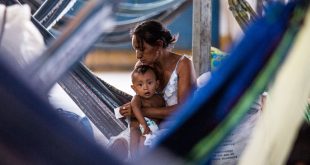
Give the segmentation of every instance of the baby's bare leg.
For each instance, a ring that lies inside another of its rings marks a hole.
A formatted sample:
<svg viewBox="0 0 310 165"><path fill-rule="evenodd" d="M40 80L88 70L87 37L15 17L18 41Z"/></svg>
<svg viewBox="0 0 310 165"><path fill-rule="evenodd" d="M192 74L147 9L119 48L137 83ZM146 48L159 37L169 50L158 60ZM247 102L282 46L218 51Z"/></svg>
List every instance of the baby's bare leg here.
<svg viewBox="0 0 310 165"><path fill-rule="evenodd" d="M139 124L137 120L133 119L132 119L130 123L130 146L129 144L130 148L131 158L134 159L138 156L139 151L140 137L142 136L141 133L140 129L139 128Z"/></svg>
<svg viewBox="0 0 310 165"><path fill-rule="evenodd" d="M144 137L146 136L140 136L139 145L139 151L141 151L145 150L145 146L144 143L146 138Z"/></svg>

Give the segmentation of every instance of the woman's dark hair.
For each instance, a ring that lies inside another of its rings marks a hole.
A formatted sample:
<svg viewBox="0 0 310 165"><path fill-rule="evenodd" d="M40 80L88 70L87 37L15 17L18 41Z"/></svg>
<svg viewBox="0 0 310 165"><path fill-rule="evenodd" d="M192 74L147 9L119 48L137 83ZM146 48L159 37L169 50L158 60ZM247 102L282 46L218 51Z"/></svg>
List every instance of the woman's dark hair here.
<svg viewBox="0 0 310 165"><path fill-rule="evenodd" d="M163 48L166 48L172 44L173 44L177 41L176 37L172 36L169 30L163 26L160 22L153 20L147 20L149 21L145 21L139 24L133 29L132 29L130 33L132 37L134 34L137 38L138 43L140 48L143 50L143 41L144 41L150 45L153 46L157 45L157 41L160 40L163 42Z"/></svg>

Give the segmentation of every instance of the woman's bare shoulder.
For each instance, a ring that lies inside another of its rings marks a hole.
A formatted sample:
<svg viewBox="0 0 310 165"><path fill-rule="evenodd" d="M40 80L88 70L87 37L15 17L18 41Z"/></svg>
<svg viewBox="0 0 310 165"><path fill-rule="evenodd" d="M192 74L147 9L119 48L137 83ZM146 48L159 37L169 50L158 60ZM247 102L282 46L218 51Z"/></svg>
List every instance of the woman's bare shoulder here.
<svg viewBox="0 0 310 165"><path fill-rule="evenodd" d="M178 66L179 71L186 69L191 69L193 65L193 64L190 58L184 55L185 56L181 57L183 59L180 59Z"/></svg>
<svg viewBox="0 0 310 165"><path fill-rule="evenodd" d="M188 57L183 57L183 58L179 63L179 65L177 69L178 75L179 78L183 80L190 80L192 81L188 81L194 83L196 81L196 77L194 69L194 66L191 60L192 59L186 58Z"/></svg>

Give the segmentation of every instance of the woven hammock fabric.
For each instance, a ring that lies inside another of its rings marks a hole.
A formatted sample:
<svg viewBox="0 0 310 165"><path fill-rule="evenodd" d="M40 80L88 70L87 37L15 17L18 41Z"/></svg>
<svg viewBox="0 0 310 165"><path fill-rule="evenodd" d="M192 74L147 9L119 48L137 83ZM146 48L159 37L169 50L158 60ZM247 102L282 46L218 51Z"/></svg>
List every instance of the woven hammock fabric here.
<svg viewBox="0 0 310 165"><path fill-rule="evenodd" d="M42 92L28 83L29 78L23 74L27 65L18 64L14 58L14 52L5 51L1 51L0 56L0 70L1 74L0 83L0 97L2 108L0 108L1 115L0 118L0 143L1 149L0 153L1 157L0 164L91 164L100 164L104 163L111 164L122 164L112 157L99 146L94 143L90 138L86 136L78 126L65 119L51 106ZM23 17L23 20L17 21L17 23L26 22L31 25L29 14L30 10L26 10L27 12L13 12L14 14L28 17ZM23 28L16 33L3 33L12 40L18 38L11 34L19 35L24 34L33 27ZM33 38L30 38L29 35L24 35L30 40L34 40L38 32L32 30ZM21 58L30 58L31 54L25 53L19 55ZM23 45L15 42L16 50ZM22 10L23 6L12 6L16 9ZM2 46L6 46L7 40L2 40ZM9 25L7 21L2 21L2 25ZM28 46L34 43L24 42ZM9 6L7 12L12 12L12 11ZM23 38L18 40L22 42ZM13 26L8 26L12 29ZM8 60L9 57L13 60Z"/></svg>
<svg viewBox="0 0 310 165"><path fill-rule="evenodd" d="M2 108L0 108L0 133L1 157L0 164L105 164L120 164L122 163L112 157L99 146L92 141L76 127L60 116L42 95L40 95L40 92L28 85L26 79L15 72L15 65L10 65L1 59L4 55L8 56L10 54L0 54L0 65L1 78L0 83L0 97Z"/></svg>
<svg viewBox="0 0 310 165"><path fill-rule="evenodd" d="M254 21L258 17L257 15L248 2L244 0L228 0L229 5L229 9L231 10L233 15L238 23L242 29L243 31L248 27L250 22Z"/></svg>
<svg viewBox="0 0 310 165"><path fill-rule="evenodd" d="M79 66L68 73L59 83L62 87L85 114L96 126L107 139L113 136L117 135L121 132L126 129L126 125L123 120L116 119L112 110L117 107L121 105L130 101L131 98L132 97L114 88L108 84L102 84L99 79L88 71L86 67L81 64Z"/></svg>
<svg viewBox="0 0 310 165"><path fill-rule="evenodd" d="M304 20L305 12L306 6L302 6L303 9L296 7L293 15L290 21L290 26L286 31L281 41L273 53L271 58L270 58L265 66L257 76L255 80L252 84L247 91L245 91L240 100L232 109L233 114L230 115L231 117L223 121L220 126L215 129L210 135L206 137L197 144L191 155L197 159L202 159L208 157L205 155L209 155L210 151L208 151L208 148L215 147L219 143L219 139L221 139L230 128L228 127L231 125L236 125L240 118L245 112L252 103L252 100L255 99L258 93L263 90L273 77L274 77L275 73L285 59L295 39L296 34L299 32L300 26ZM240 115L233 115L238 114Z"/></svg>
<svg viewBox="0 0 310 165"><path fill-rule="evenodd" d="M64 75L65 72L70 69L79 61L85 56L93 44L97 41L101 34L112 29L114 24L112 23L114 22L112 16L113 8L113 4L111 4L106 1L90 1L81 11L74 21L71 22L66 28L63 35L59 36L56 40L51 43L46 51L44 51L34 64L29 67L27 75L29 75L30 79L30 84L32 84L44 92L48 92L50 89L59 78ZM103 18L106 22L102 23Z"/></svg>
<svg viewBox="0 0 310 165"><path fill-rule="evenodd" d="M245 165L250 163L254 165L266 164L279 165L284 164L297 135L300 126L303 120L304 107L308 100L310 88L310 72L309 67L310 63L309 54L309 45L308 47L310 32L310 10L308 10L305 25L301 28L299 33L287 59L284 63L280 72L276 77L273 85L271 88L270 95L266 105L266 111L263 115L256 128L253 138L250 142L241 160L240 164ZM298 160L306 165L310 162L302 162L303 160ZM257 155L257 151L261 151L261 154Z"/></svg>
<svg viewBox="0 0 310 165"><path fill-rule="evenodd" d="M34 14L34 18L38 20L39 20L40 24L44 26L46 29L50 29L61 17L69 11L71 7L75 4L76 0L57 0L59 1L51 0L46 0Z"/></svg>
<svg viewBox="0 0 310 165"><path fill-rule="evenodd" d="M195 97L185 104L178 113L173 118L176 122L168 135L159 140L158 144L161 148L165 148L169 151L178 156L189 160L196 160L190 153L195 145L199 143L202 139L208 135L226 119L234 107L239 101L242 95L250 88L251 84L255 81L257 76L266 65L268 61L272 56L272 53L281 40L284 33L288 26L288 21L297 3L291 3L286 6L275 6L272 11L266 14L266 17L259 19L254 25L250 26L243 39L234 50L231 55L222 65L223 66L216 71L208 84L196 93ZM228 127L222 138L232 129L237 122L235 122ZM243 112L246 112L249 107L243 107ZM256 93L256 97L264 89L262 89ZM239 120L243 116L237 113L235 116L239 116ZM252 100L246 100L253 103L255 97L252 97ZM214 151L215 147L211 147L209 152ZM222 141L219 138L218 142ZM182 144L181 146L177 144Z"/></svg>
<svg viewBox="0 0 310 165"><path fill-rule="evenodd" d="M155 19L162 22L166 24L170 22L185 9L192 3L192 1L184 0L167 0L163 1L157 2L138 4L121 3L114 7L118 7L115 12L116 15L120 14L133 15L137 15L133 19L131 15L128 19L114 22L116 23L113 31L101 35L100 39L95 46L98 47L108 48L112 46L119 45L126 43L131 42L131 38L129 34L129 29L131 29L137 24L145 20L151 19ZM63 0L59 1L47 0L38 10L34 15L34 19L40 22L45 28L50 29L52 25L62 18L66 11L71 8L75 1ZM70 19L75 18L75 16L66 16ZM77 6L81 6L85 5L77 2ZM86 4L89 2L82 2Z"/></svg>
<svg viewBox="0 0 310 165"><path fill-rule="evenodd" d="M127 94L118 90L112 86L94 76L82 63L76 61L83 57L94 42L96 37L98 37L103 29L92 26L94 22L101 22L97 20L105 17L92 13L95 12L100 13L100 9L104 11L106 7L104 8L100 7L105 4L103 2L99 5L95 5L96 10L94 9L86 16L82 17L82 25L74 24L77 26L71 28L69 32L72 32L62 36L52 43L49 48L40 59L38 59L32 68L29 74L34 77L31 84L41 83L41 88L46 91L57 81L59 81L61 85L68 94L76 103L80 108L102 133L107 139L118 134L126 128L124 121L115 118L112 111L115 108L125 103L130 101L131 97ZM54 37L49 34L43 26L38 26L45 38L50 40ZM89 40L89 28L86 27L91 27L96 29L98 33L92 31L92 36ZM83 42L80 42L81 46L76 45L76 41L82 41L80 37L87 35L87 37L83 37ZM67 52L71 56L65 57L66 53L63 52ZM67 70L68 74L64 75ZM107 16L104 12L103 16ZM71 51L73 47L75 51ZM61 68L60 66L60 59L61 61ZM87 42L84 41L88 38ZM37 25L41 25L38 22ZM60 78L63 74L64 76Z"/></svg>

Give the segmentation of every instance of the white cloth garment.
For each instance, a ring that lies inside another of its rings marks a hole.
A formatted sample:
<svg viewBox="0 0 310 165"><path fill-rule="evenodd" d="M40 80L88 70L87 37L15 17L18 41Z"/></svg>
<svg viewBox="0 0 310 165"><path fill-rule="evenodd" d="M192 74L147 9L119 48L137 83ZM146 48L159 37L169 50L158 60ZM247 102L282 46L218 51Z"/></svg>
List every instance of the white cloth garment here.
<svg viewBox="0 0 310 165"><path fill-rule="evenodd" d="M145 119L148 126L152 132L151 134L147 134L143 136L145 136L145 140L144 145L148 146L152 144L156 137L157 133L159 129L159 128L155 121L150 119L146 117L143 118ZM144 130L141 124L139 125L141 132L144 132Z"/></svg>
<svg viewBox="0 0 310 165"><path fill-rule="evenodd" d="M187 56L183 55L178 61L174 69L166 86L163 91L164 96L163 96L167 106L171 106L177 104L178 102L177 89L178 91L178 79L177 70L179 62L185 57ZM162 130L159 130L158 127L154 121L153 122L157 126L153 126L158 128L153 130L152 129L152 134L146 135L145 143L144 144L149 146L153 144L156 139L156 137L160 135L162 133L166 131Z"/></svg>
<svg viewBox="0 0 310 165"><path fill-rule="evenodd" d="M8 6L0 5L0 23L4 25L3 34L1 43L0 48L1 53L3 56L8 54L13 56L8 58L13 58L18 64L22 68L29 64L41 54L45 48L44 40L41 34L31 21L31 16L30 7L27 5L16 5ZM6 15L4 19L4 15L6 9Z"/></svg>
<svg viewBox="0 0 310 165"><path fill-rule="evenodd" d="M177 94L178 88L178 79L177 70L179 62L185 57L187 56L183 55L179 60L176 65L174 70L173 71L167 84L163 91L165 102L166 100L166 105L169 106L174 105L178 103L178 98Z"/></svg>

